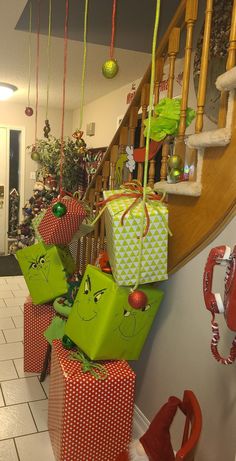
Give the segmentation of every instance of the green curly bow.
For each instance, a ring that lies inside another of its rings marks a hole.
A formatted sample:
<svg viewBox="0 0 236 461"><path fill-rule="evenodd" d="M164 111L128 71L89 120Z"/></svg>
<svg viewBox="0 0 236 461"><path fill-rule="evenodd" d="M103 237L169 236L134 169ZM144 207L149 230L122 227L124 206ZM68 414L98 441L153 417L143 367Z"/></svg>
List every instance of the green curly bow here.
<svg viewBox="0 0 236 461"><path fill-rule="evenodd" d="M178 134L180 118L181 99L178 98L174 99L164 98L154 107L154 111L157 117L151 117L151 125L150 138L156 141L160 141L164 139L167 135L172 135L176 136ZM186 117L186 126L188 127L192 121L195 117L195 112L192 108L187 108ZM144 132L144 136L148 135L147 134L147 130L148 118L144 122L146 127Z"/></svg>

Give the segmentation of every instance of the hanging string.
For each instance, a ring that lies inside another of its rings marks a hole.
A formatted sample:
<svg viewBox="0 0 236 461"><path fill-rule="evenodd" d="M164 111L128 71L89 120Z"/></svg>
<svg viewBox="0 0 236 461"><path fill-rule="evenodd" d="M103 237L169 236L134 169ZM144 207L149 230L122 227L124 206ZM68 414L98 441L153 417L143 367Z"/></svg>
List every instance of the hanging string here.
<svg viewBox="0 0 236 461"><path fill-rule="evenodd" d="M30 100L31 82L31 74L32 56L31 56L32 40L32 2L30 2L29 7L29 23L28 42L28 60L29 64L28 71L28 95L27 99L28 101L27 106L30 107Z"/></svg>
<svg viewBox="0 0 236 461"><path fill-rule="evenodd" d="M81 100L80 113L80 117L79 130L81 130L83 121L83 116L84 100L85 80L86 65L87 53L87 29L88 9L88 0L85 0L84 24L83 48L83 64L82 69L81 88Z"/></svg>
<svg viewBox="0 0 236 461"><path fill-rule="evenodd" d="M63 88L62 109L61 132L61 140L60 161L60 183L59 187L60 195L61 195L63 190L62 183L63 170L64 152L64 129L65 107L65 101L66 85L67 69L67 65L68 43L68 27L69 5L69 0L66 0L65 22L64 25L64 63L63 84Z"/></svg>
<svg viewBox="0 0 236 461"><path fill-rule="evenodd" d="M50 82L51 72L51 33L52 13L52 4L51 0L49 0L49 8L48 27L48 33L47 52L47 91L46 110L46 120L48 119L48 115L49 97Z"/></svg>
<svg viewBox="0 0 236 461"><path fill-rule="evenodd" d="M150 88L149 105L148 120L146 141L145 158L144 168L143 189L142 209L140 229L140 237L139 241L140 243L139 252L138 267L136 283L132 291L136 290L139 284L141 273L142 263L143 243L143 239L145 224L145 208L147 192L148 174L148 165L149 149L150 141L151 121L153 101L154 90L155 72L156 48L157 36L158 29L160 16L160 0L157 0L156 7L155 23L154 27L152 47L152 54L151 75Z"/></svg>
<svg viewBox="0 0 236 461"><path fill-rule="evenodd" d="M116 10L116 6L117 0L113 0L112 20L112 33L111 37L110 54L110 58L113 59L114 47L115 32L115 28Z"/></svg>
<svg viewBox="0 0 236 461"><path fill-rule="evenodd" d="M37 5L37 43L36 48L37 46L36 57L36 95L35 114L35 144L37 140L37 135L38 115L38 110L39 90L39 62L40 42L40 0L38 0Z"/></svg>

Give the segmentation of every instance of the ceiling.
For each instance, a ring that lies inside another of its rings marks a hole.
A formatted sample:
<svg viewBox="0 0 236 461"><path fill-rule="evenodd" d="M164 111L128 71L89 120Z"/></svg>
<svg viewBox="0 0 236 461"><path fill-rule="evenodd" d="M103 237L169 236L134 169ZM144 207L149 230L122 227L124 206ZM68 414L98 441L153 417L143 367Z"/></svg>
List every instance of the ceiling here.
<svg viewBox="0 0 236 461"><path fill-rule="evenodd" d="M142 77L150 61L151 46L155 12L156 0L117 0L116 34L115 39L115 56L119 64L119 73L113 80L106 80L101 73L101 67L104 61L109 58L109 48L111 37L111 30L112 0L89 0L87 45L87 59L85 93L85 103L90 102L130 82ZM29 3L25 0L8 0L1 9L0 22L0 35L1 39L0 56L1 61L0 76L0 81L15 84L19 88L10 101L27 104L29 53ZM66 91L66 108L71 110L79 107L80 96L81 73L83 54L83 28L84 0L69 0L69 16L68 69ZM64 28L65 0L52 0L52 35L51 48L50 107L60 107L62 99L63 59L64 44L63 40ZM48 0L40 0L40 48L39 71L39 105L45 105L48 75L47 56ZM164 32L180 0L165 0L161 13L159 36ZM35 74L36 34L33 32L31 49L32 63L31 88L31 105L34 106L35 94ZM33 13L32 22L32 28L35 33L37 14L37 6L38 0L31 0Z"/></svg>

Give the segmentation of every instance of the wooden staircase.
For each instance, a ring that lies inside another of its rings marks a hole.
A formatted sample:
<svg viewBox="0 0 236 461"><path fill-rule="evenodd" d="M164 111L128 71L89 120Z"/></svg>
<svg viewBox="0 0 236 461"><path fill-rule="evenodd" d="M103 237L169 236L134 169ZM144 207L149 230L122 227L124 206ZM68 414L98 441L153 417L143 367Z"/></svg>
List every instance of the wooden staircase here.
<svg viewBox="0 0 236 461"><path fill-rule="evenodd" d="M157 190L162 190L168 192L169 223L173 236L169 240L169 273L174 272L201 251L220 232L233 216L236 208L236 167L235 154L236 136L235 95L236 79L230 90L230 101L228 105L229 93L222 83L219 117L217 133L227 131L228 137L224 143L212 140L209 148L206 139L211 139L211 133L204 133L204 111L206 92L210 37L214 7L214 0L206 0L205 21L199 83L196 112L195 133L188 139L195 168L194 173L189 181L172 184L167 183L167 163L170 152L170 144L168 136L162 148L162 154L159 183L155 183L158 155L149 162L148 185ZM167 95L172 99L176 60L178 56L181 34L185 31L186 38L184 59L181 113L177 150L178 155L183 155L186 149L185 138L190 76L194 26L198 17L198 6L202 8L202 3L198 5L198 0L182 0L164 35L159 44L156 55L154 104L158 104L160 93L160 85L163 79L164 65L168 70L168 84ZM96 214L97 212L96 204L102 197L102 190L119 188L115 174L117 163L127 147L134 145L138 119L141 118L141 125L139 129L139 147L145 146L144 121L148 115L150 71L149 67L142 80L120 126L115 134L100 166L86 192L85 198ZM104 217L97 222L93 233L81 238L78 245L78 253L79 269L83 272L87 263L94 262L99 252L105 248L106 243ZM226 72L235 67L236 51L236 0L233 0ZM134 176L126 167L122 169L123 180L130 180L135 177L142 182L143 176L143 163L139 163Z"/></svg>

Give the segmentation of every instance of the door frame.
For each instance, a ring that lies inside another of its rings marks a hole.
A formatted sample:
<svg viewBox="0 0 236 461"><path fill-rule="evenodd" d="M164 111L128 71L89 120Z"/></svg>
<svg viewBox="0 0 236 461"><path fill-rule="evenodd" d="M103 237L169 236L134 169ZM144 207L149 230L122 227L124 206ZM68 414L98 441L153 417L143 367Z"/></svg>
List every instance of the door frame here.
<svg viewBox="0 0 236 461"><path fill-rule="evenodd" d="M19 222L21 221L23 216L22 209L24 205L25 199L24 195L25 193L25 152L26 148L25 137L25 127L21 126L2 124L0 122L0 127L6 129L7 143L6 173L6 177L7 183L5 189L5 217L6 227L4 248L5 254L8 254L8 232L9 210L9 167L10 163L9 159L10 143L10 131L13 130L20 131L21 133L19 141L19 192L20 196L19 211Z"/></svg>

